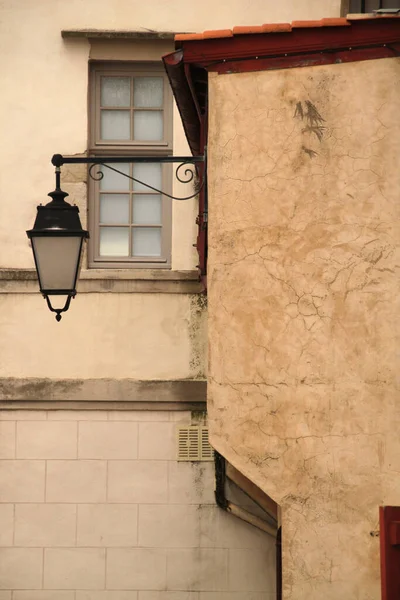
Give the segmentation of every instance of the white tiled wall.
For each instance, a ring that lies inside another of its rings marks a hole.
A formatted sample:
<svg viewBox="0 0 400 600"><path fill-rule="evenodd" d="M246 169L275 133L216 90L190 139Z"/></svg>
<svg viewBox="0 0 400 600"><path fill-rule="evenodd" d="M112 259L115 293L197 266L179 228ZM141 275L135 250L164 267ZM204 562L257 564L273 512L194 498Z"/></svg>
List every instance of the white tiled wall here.
<svg viewBox="0 0 400 600"><path fill-rule="evenodd" d="M214 463L176 462L175 429L177 422L191 424L190 412L3 411L0 415L0 600L258 600L275 598L275 553L274 540L262 532L220 510L214 500Z"/></svg>

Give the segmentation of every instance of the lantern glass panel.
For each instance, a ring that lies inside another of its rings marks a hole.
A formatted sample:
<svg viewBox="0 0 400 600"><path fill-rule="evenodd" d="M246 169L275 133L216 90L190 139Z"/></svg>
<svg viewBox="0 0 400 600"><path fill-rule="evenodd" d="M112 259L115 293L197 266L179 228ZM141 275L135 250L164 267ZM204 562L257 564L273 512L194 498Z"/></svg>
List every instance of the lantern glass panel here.
<svg viewBox="0 0 400 600"><path fill-rule="evenodd" d="M82 244L82 236L36 236L31 238L35 255L40 285L42 290L74 290L76 281L76 277L80 261L80 252Z"/></svg>

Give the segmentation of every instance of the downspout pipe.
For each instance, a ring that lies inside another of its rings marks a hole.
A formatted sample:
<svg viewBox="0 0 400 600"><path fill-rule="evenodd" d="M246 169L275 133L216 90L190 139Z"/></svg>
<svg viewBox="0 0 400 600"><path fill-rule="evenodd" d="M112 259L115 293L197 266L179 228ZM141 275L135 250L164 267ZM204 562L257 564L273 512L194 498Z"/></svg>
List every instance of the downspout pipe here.
<svg viewBox="0 0 400 600"><path fill-rule="evenodd" d="M216 451L215 452L215 472L216 482L215 497L217 505L223 510L227 510L228 505L228 501L225 495L225 481L226 477L225 464L225 458Z"/></svg>

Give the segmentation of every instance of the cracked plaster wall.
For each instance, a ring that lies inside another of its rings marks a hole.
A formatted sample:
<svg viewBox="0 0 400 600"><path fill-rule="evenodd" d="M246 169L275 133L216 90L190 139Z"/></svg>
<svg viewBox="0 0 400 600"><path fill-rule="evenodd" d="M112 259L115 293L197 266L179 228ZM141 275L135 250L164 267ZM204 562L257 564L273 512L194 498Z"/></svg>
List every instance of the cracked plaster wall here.
<svg viewBox="0 0 400 600"><path fill-rule="evenodd" d="M257 73L210 75L209 180L210 189L209 280L209 380L208 393L211 440L218 451L282 505L283 534L283 590L285 600L376 600L380 597L378 505L400 505L400 410L398 388L399 281L398 277L400 137L400 59L390 59Z"/></svg>

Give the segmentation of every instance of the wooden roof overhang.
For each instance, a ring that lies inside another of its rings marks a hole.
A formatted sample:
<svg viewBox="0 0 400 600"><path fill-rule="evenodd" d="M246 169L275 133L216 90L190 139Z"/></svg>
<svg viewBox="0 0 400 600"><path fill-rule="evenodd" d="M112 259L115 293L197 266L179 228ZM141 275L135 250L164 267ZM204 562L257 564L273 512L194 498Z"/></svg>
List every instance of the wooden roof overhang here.
<svg viewBox="0 0 400 600"><path fill-rule="evenodd" d="M249 27L237 27L232 30L208 31L201 34L179 34L175 37L176 51L163 57L164 64L181 117L186 136L193 155L203 154L207 145L208 109L208 71L224 74L319 65L392 57L400 55L400 17L382 16L376 17L325 19L318 21L305 21ZM205 185L199 195L199 203L197 248L199 255L199 273L205 290L207 286L207 186ZM206 178L206 171L199 174Z"/></svg>
<svg viewBox="0 0 400 600"><path fill-rule="evenodd" d="M207 102L208 98L207 81L208 71L224 74L349 62L390 57L400 56L400 16L380 16L378 17L323 19L319 21L301 21L252 27L237 27L231 30L208 31L198 34L179 34L175 36L176 52L162 57L181 116L186 135L192 152L198 154L201 147L201 131L206 125Z"/></svg>
<svg viewBox="0 0 400 600"><path fill-rule="evenodd" d="M194 155L202 153L201 144L201 129L204 124L204 119L206 115L206 109L208 90L208 86L207 81L208 77L207 70L194 64L185 63L183 49L179 49L173 53L167 55L163 57L163 61L182 120L188 142L192 152Z"/></svg>

